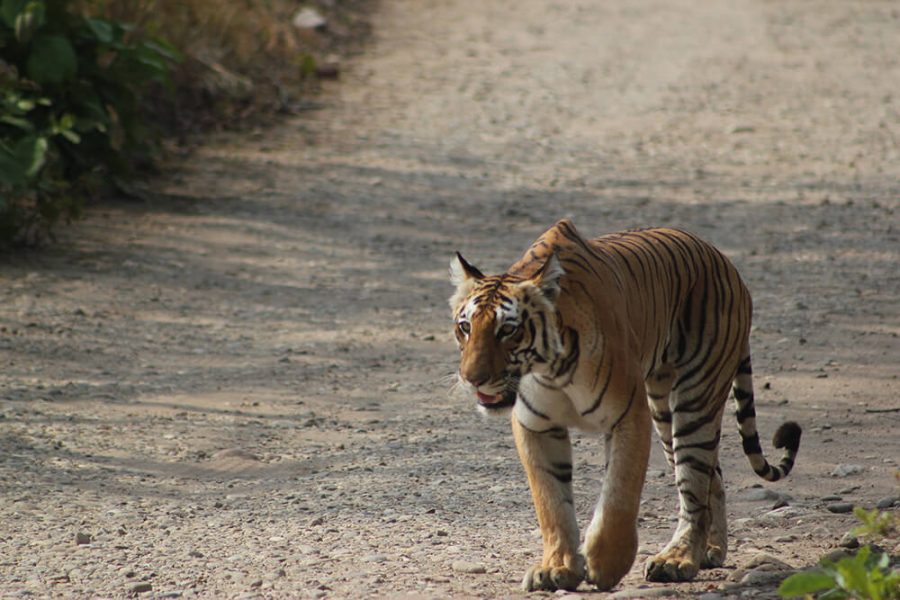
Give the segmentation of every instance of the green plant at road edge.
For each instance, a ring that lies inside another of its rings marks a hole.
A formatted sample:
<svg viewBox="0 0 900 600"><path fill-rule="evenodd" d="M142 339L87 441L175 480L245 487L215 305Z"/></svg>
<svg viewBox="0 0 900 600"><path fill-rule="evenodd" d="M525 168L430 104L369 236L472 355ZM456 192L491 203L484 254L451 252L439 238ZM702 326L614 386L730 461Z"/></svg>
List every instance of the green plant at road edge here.
<svg viewBox="0 0 900 600"><path fill-rule="evenodd" d="M158 151L157 134L144 122L141 110L141 93L150 85L168 86L170 66L180 55L164 41L145 38L126 24L76 13L69 0L0 0L0 244L12 241L24 231L47 230L61 217L77 216L84 197L100 182L132 177L134 165L149 163Z"/></svg>

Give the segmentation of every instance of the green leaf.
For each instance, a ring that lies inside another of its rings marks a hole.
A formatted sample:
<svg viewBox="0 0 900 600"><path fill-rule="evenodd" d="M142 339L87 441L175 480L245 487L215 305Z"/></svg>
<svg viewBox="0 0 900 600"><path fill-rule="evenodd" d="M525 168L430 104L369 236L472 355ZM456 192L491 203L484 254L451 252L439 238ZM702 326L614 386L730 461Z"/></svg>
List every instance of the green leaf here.
<svg viewBox="0 0 900 600"><path fill-rule="evenodd" d="M28 1L29 0L3 0L0 3L0 16L7 26L14 29L17 16L21 13Z"/></svg>
<svg viewBox="0 0 900 600"><path fill-rule="evenodd" d="M24 8L15 19L15 33L17 41L23 44L27 43L45 22L45 8L43 2L31 1Z"/></svg>
<svg viewBox="0 0 900 600"><path fill-rule="evenodd" d="M14 147L14 153L24 171L24 175L28 179L34 178L46 162L46 155L48 148L48 143L46 138L34 136L21 139Z"/></svg>
<svg viewBox="0 0 900 600"><path fill-rule="evenodd" d="M6 123L24 131L29 132L33 131L34 127L31 122L23 118L10 115L5 115L0 118L0 122Z"/></svg>
<svg viewBox="0 0 900 600"><path fill-rule="evenodd" d="M778 589L778 593L783 597L789 597L802 596L834 587L836 584L833 578L820 571L817 570L798 573L789 577L782 582Z"/></svg>
<svg viewBox="0 0 900 600"><path fill-rule="evenodd" d="M98 41L104 44L111 44L114 40L114 27L110 22L103 19L95 18L85 18L85 22Z"/></svg>
<svg viewBox="0 0 900 600"><path fill-rule="evenodd" d="M40 84L59 84L74 79L77 73L78 58L68 38L58 35L42 35L36 37L32 45L32 51L28 58L26 65L26 72L29 77Z"/></svg>

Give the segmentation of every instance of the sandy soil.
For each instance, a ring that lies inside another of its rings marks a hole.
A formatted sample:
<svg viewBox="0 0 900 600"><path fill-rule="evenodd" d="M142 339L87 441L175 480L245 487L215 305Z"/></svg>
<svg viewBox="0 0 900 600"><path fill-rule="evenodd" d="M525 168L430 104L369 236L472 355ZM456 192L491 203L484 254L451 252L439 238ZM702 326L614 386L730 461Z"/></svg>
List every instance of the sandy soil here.
<svg viewBox="0 0 900 600"><path fill-rule="evenodd" d="M558 217L571 216L586 235L660 223L690 228L722 247L740 268L755 296L754 356L761 430L767 438L786 417L806 428L797 467L787 480L762 492L741 451L733 423L727 422L722 443L733 547L725 568L704 572L694 584L643 587L639 563L619 588L619 595L771 596L773 581L831 551L855 520L826 508L842 502L869 507L899 494L894 477L900 458L900 35L900 11L894 3L862 0L700 2L681 0L491 0L395 0L374 14L374 41L322 98L325 108L255 134L219 136L154 184L152 202L100 206L47 250L7 255L0 266L0 597L520 597L519 580L541 551L531 504L506 423L478 416L472 401L447 394L457 356L448 330L446 265L456 248L484 269L503 269ZM670 537L677 498L660 452L655 448L641 516L641 561ZM602 482L602 450L596 439L576 436L576 507L585 523ZM831 475L838 465L855 465L844 477Z"/></svg>

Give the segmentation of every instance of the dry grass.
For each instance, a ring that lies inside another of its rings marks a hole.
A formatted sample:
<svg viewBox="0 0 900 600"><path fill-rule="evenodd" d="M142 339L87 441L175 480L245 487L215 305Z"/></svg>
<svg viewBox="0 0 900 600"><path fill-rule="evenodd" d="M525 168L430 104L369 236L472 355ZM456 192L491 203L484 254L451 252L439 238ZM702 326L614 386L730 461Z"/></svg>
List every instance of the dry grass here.
<svg viewBox="0 0 900 600"><path fill-rule="evenodd" d="M135 25L138 31L167 40L183 54L185 59L173 75L178 98L173 107L156 116L177 131L234 123L250 116L291 110L300 95L308 93L317 86L316 77L310 77L311 65L345 55L355 49L368 32L364 17L374 0L314 1L299 3L295 0L234 0L228 3L217 0L84 0L81 4L85 11ZM304 31L293 26L294 14L303 6L312 6L328 18L328 27L322 31Z"/></svg>

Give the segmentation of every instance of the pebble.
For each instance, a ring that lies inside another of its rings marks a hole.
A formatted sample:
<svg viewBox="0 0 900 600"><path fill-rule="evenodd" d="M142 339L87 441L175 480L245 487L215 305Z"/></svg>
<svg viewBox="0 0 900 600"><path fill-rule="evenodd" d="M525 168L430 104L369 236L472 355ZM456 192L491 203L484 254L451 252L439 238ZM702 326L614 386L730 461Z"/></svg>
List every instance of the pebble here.
<svg viewBox="0 0 900 600"><path fill-rule="evenodd" d="M460 573L477 574L487 573L485 567L481 564L464 561L454 561L451 566L452 570Z"/></svg>
<svg viewBox="0 0 900 600"><path fill-rule="evenodd" d="M786 498L786 497L773 490L765 488L752 488L747 490L742 491L737 494L737 499L747 501L761 501L780 500Z"/></svg>
<svg viewBox="0 0 900 600"><path fill-rule="evenodd" d="M826 506L826 510L832 513L841 514L849 513L853 511L854 505L848 502L842 502L838 503L833 503Z"/></svg>
<svg viewBox="0 0 900 600"><path fill-rule="evenodd" d="M387 556L379 554L371 554L363 557L364 562L369 562L382 563L387 561Z"/></svg>
<svg viewBox="0 0 900 600"><path fill-rule="evenodd" d="M850 549L859 548L859 541L857 537L852 534L853 533L848 532L843 535L839 543L841 547Z"/></svg>
<svg viewBox="0 0 900 600"><path fill-rule="evenodd" d="M90 534L82 532L78 532L75 537L75 541L76 545L84 545L92 543L93 538Z"/></svg>
<svg viewBox="0 0 900 600"><path fill-rule="evenodd" d="M900 504L900 497L894 496L890 496L879 499L876 504L876 508L881 509L888 509Z"/></svg>
<svg viewBox="0 0 900 600"><path fill-rule="evenodd" d="M848 464L839 464L832 470L831 475L833 477L844 477L861 473L865 471L864 467L860 465Z"/></svg>
<svg viewBox="0 0 900 600"><path fill-rule="evenodd" d="M712 592L708 592L699 596L699 600L725 600L725 596L721 594L716 593Z"/></svg>
<svg viewBox="0 0 900 600"><path fill-rule="evenodd" d="M775 570L791 570L793 567L776 557L770 554L763 552L759 552L750 558L740 566L744 569L772 571Z"/></svg>
<svg viewBox="0 0 900 600"><path fill-rule="evenodd" d="M139 594L147 592L152 591L152 584L148 582L143 582L133 585L130 589L131 594Z"/></svg>
<svg viewBox="0 0 900 600"><path fill-rule="evenodd" d="M739 580L742 585L762 586L782 580L786 578L786 573L783 571L774 571L770 570L754 569L746 574Z"/></svg>

